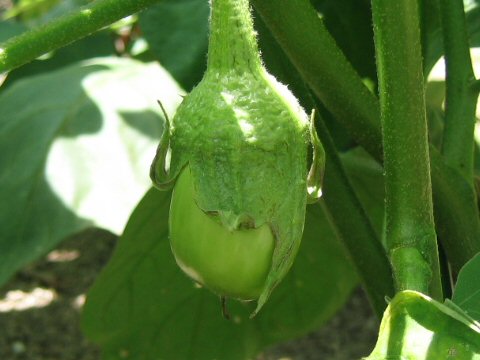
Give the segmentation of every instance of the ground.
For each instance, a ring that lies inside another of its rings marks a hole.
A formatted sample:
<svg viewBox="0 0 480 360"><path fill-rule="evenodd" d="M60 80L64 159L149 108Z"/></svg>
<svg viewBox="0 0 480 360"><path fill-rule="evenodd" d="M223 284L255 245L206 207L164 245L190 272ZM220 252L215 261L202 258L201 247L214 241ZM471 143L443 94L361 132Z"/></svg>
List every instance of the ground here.
<svg viewBox="0 0 480 360"><path fill-rule="evenodd" d="M16 274L13 279L0 290L0 360L100 360L100 350L84 337L79 328L79 321L85 293L109 258L115 245L116 237L108 232L90 229L66 241L56 250ZM373 347L378 325L361 290L357 290L343 309L321 329L302 338L270 348L260 355L256 360L354 360L366 355Z"/></svg>

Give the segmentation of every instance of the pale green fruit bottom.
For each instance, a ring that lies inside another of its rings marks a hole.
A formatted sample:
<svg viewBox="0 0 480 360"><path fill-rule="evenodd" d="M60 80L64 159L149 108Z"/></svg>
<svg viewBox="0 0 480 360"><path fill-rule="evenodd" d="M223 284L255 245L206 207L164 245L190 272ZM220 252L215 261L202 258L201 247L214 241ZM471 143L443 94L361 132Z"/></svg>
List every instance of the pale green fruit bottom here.
<svg viewBox="0 0 480 360"><path fill-rule="evenodd" d="M239 230L230 231L210 216L204 213L197 205L194 199L195 193L190 169L187 165L178 178L172 196L169 218L170 238L171 247L177 262L183 271L196 281L220 295L245 300L251 300L258 299L264 287L272 262L272 257L275 246L275 239L268 225L264 224L257 229Z"/></svg>

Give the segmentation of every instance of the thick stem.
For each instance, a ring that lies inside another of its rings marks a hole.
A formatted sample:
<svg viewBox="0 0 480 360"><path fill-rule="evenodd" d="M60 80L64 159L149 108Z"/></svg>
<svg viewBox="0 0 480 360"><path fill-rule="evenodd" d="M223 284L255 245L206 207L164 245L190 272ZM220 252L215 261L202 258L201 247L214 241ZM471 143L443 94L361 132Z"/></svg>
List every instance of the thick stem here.
<svg viewBox="0 0 480 360"><path fill-rule="evenodd" d="M359 76L352 68L328 33L308 0L251 0L262 17L265 23L306 82L325 106L348 131L355 140L381 163L382 152L379 103L376 98L366 87ZM468 188L464 179L447 166L434 147L429 147L432 154L432 178L436 216L442 241L453 269L457 271L473 256L480 251L480 223L473 188ZM301 25L292 19L302 18ZM480 88L478 81L474 87Z"/></svg>
<svg viewBox="0 0 480 360"><path fill-rule="evenodd" d="M62 47L82 38L110 24L160 1L161 0L97 0L70 13L60 17L38 28L26 32L7 41L0 45L0 73L13 69L29 62L44 54Z"/></svg>
<svg viewBox="0 0 480 360"><path fill-rule="evenodd" d="M208 67L228 71L234 68L246 69L253 71L260 69L261 63L255 34L248 0L211 0L211 19L209 45Z"/></svg>
<svg viewBox="0 0 480 360"><path fill-rule="evenodd" d="M446 71L446 98L445 125L442 152L448 164L457 169L473 187L473 168L475 113L476 109L477 95L470 86L474 80L474 74L470 55L463 2L462 0L440 0L440 4L443 32L443 39L445 51Z"/></svg>
<svg viewBox="0 0 480 360"><path fill-rule="evenodd" d="M372 0L377 68L379 79L380 105L383 137L386 198L386 239L395 279L397 291L410 289L429 294L438 299L442 299L438 253L434 224L430 174L427 130L426 119L418 11L417 0L401 0L393 2L386 0Z"/></svg>

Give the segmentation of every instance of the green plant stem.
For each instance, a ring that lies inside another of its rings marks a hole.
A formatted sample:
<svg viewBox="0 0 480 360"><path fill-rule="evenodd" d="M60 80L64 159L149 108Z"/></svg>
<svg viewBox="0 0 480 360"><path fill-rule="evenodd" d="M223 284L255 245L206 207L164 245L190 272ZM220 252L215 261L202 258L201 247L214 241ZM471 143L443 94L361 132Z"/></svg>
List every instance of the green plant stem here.
<svg viewBox="0 0 480 360"><path fill-rule="evenodd" d="M445 51L446 73L446 89L445 122L442 151L447 163L458 170L473 187L473 168L475 113L476 109L477 95L470 86L475 79L470 55L463 2L462 0L440 0L440 5L443 33L443 40Z"/></svg>
<svg viewBox="0 0 480 360"><path fill-rule="evenodd" d="M385 296L393 296L393 277L391 267L378 235L375 231L362 206L352 186L344 169L328 130L321 118L317 123L317 129L326 153L326 166L323 187L323 203L329 218L344 246L360 278L361 282L378 317L381 318L386 306Z"/></svg>
<svg viewBox="0 0 480 360"><path fill-rule="evenodd" d="M38 28L30 30L5 42L0 45L0 73L13 69L29 62L44 54L67 45L88 35L110 24L160 1L161 0L97 0L70 13L60 17Z"/></svg>
<svg viewBox="0 0 480 360"><path fill-rule="evenodd" d="M352 68L328 33L322 22L308 0L280 0L275 2L268 0L251 0L267 26L308 85L325 106L348 131L355 140L380 162L382 161L382 148L379 104L377 99L366 87L359 76ZM480 251L480 222L473 187L469 188L464 179L447 166L434 148L430 147L432 166L432 181L435 206L435 217L440 219L437 223L438 231L453 270L457 271L474 255ZM301 26L294 19L302 18ZM331 69L342 69L335 72Z"/></svg>
<svg viewBox="0 0 480 360"><path fill-rule="evenodd" d="M434 224L430 174L425 100L418 12L418 4L416 0L402 0L393 2L386 0L372 0L373 19L377 65L379 81L380 104L383 138L386 199L386 236L387 246L393 270L397 291L415 290L442 300L442 291L437 244Z"/></svg>
<svg viewBox="0 0 480 360"><path fill-rule="evenodd" d="M211 22L210 29L212 29L209 39L209 44L208 67L213 67L217 70L231 71L233 68L242 69L248 68L250 71L255 72L262 68L255 34L248 0L211 0Z"/></svg>

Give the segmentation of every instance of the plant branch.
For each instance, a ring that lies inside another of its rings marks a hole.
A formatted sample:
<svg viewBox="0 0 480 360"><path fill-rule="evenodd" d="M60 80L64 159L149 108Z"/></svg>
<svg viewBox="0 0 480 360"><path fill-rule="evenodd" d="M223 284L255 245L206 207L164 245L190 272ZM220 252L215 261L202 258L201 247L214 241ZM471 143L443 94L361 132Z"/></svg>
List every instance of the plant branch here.
<svg viewBox="0 0 480 360"><path fill-rule="evenodd" d="M473 187L473 167L475 115L477 98L477 94L472 90L471 85L474 80L474 74L470 55L463 2L462 0L440 0L440 5L443 33L443 40L445 51L446 73L446 96L445 125L442 152L448 164L458 169Z"/></svg>
<svg viewBox="0 0 480 360"><path fill-rule="evenodd" d="M318 133L326 153L326 165L323 189L323 202L330 220L343 244L360 278L361 282L378 317L381 318L386 306L385 296L393 296L393 276L389 261L379 238L365 212L354 190L344 169L328 130L321 118L317 122Z"/></svg>
<svg viewBox="0 0 480 360"><path fill-rule="evenodd" d="M397 291L414 290L442 299L438 253L434 223L429 162L428 142L423 75L417 0L404 0L393 2L386 0L372 0L372 6L380 100L380 104L384 150L385 187L386 191L386 236L387 246L394 273Z"/></svg>
<svg viewBox="0 0 480 360"><path fill-rule="evenodd" d="M62 16L38 28L30 30L5 42L0 45L0 73L8 71L27 63L35 59L44 54L62 47L82 38L110 24L160 1L161 0L97 0L68 14Z"/></svg>
<svg viewBox="0 0 480 360"><path fill-rule="evenodd" d="M331 37L309 0L280 0L275 2L268 0L252 0L253 4L276 39L308 85L325 106L348 131L355 140L380 162L382 161L382 148L379 103L375 96L367 89ZM432 154L432 179L435 207L435 216L441 220L436 224L453 270L457 271L474 255L480 251L480 224L473 186L469 188L464 179L460 177L445 164L434 148L430 147ZM296 21L290 20L302 18L301 27ZM444 173L444 169L450 170ZM337 71L331 69L342 69Z"/></svg>

